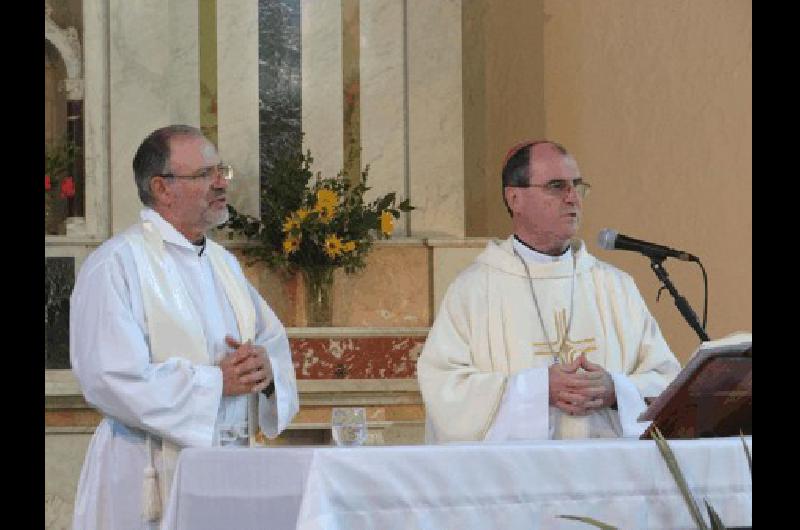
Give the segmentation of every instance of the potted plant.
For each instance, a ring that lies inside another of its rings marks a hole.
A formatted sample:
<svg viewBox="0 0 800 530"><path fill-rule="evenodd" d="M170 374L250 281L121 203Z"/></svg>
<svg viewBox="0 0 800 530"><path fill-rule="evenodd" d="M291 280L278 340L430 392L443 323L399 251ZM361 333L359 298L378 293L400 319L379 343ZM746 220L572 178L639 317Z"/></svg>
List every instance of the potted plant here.
<svg viewBox="0 0 800 530"><path fill-rule="evenodd" d="M367 185L368 166L361 172L357 182L351 182L342 172L332 177L324 177L318 172L315 176L310 169L314 159L308 151L289 155L276 160L261 193L262 214L259 219L238 212L229 205L231 215L226 227L258 243L255 247L245 249L245 255L266 263L270 268L283 270L290 274L300 273L305 282L307 326L330 326L332 322L332 292L334 271L340 267L349 275L366 267L365 259L375 240L390 237L394 229L394 221L404 212L414 210L407 199L396 205L396 194L392 192L368 202L364 201L364 193L370 189Z"/></svg>

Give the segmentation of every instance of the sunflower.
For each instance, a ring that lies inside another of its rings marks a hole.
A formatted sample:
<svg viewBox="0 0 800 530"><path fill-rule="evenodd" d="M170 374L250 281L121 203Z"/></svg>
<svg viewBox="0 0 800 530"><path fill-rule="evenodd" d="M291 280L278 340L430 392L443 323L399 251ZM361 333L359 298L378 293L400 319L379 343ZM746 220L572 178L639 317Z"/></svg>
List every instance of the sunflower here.
<svg viewBox="0 0 800 530"><path fill-rule="evenodd" d="M334 208L338 202L338 196L335 191L325 188L321 188L323 189L318 190L316 195L317 199L317 208L324 207Z"/></svg>
<svg viewBox="0 0 800 530"><path fill-rule="evenodd" d="M332 259L338 257L342 252L343 246L341 240L335 235L328 235L325 240L325 253Z"/></svg>
<svg viewBox="0 0 800 530"><path fill-rule="evenodd" d="M354 241L348 241L343 244L342 247L343 252L350 253L348 252L353 252L356 248L356 242Z"/></svg>
<svg viewBox="0 0 800 530"><path fill-rule="evenodd" d="M327 224L333 219L334 214L335 210L334 206L332 206L317 204L313 211L319 213L319 219L322 223Z"/></svg>
<svg viewBox="0 0 800 530"><path fill-rule="evenodd" d="M292 214L291 216L286 218L283 225L283 232L288 233L295 229L299 229L301 220L296 214Z"/></svg>
<svg viewBox="0 0 800 530"><path fill-rule="evenodd" d="M300 242L299 238L295 237L288 237L283 243L283 247L285 254L290 254L298 250Z"/></svg>
<svg viewBox="0 0 800 530"><path fill-rule="evenodd" d="M389 237L393 231L394 225L394 219L392 214L388 211L384 210L381 214L380 223L380 229L383 234Z"/></svg>
<svg viewBox="0 0 800 530"><path fill-rule="evenodd" d="M295 213L300 222L304 221L306 219L310 212L307 208L302 208L298 210Z"/></svg>

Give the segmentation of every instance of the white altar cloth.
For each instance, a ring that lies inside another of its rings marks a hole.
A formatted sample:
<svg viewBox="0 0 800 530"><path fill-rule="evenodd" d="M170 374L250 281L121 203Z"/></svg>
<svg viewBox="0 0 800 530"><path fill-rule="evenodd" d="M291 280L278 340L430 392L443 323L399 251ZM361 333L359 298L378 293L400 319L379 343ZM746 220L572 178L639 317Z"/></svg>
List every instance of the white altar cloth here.
<svg viewBox="0 0 800 530"><path fill-rule="evenodd" d="M296 528L300 530L333 529L349 530L366 529L587 529L586 524L557 518L559 514L589 516L624 529L665 528L695 528L672 477L652 441L624 440L582 440L492 444L464 444L349 448L193 449L183 451L176 472L176 480L165 516L165 529L239 528ZM752 516L752 485L746 458L739 438L669 441L701 507L705 497L729 527L750 525Z"/></svg>

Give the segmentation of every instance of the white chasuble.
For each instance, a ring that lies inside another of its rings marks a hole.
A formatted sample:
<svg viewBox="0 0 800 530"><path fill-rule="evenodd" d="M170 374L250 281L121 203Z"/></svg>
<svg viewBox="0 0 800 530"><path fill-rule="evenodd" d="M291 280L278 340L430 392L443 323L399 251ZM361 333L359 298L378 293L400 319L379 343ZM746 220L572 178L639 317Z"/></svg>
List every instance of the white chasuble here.
<svg viewBox="0 0 800 530"><path fill-rule="evenodd" d="M418 362L418 377L428 416L429 440L444 442L472 440L516 440L638 436L647 425L635 421L644 408L643 397L658 395L680 370L680 364L669 349L630 276L588 254L580 241L566 257L548 262L528 261L530 280L510 238L502 242L490 242L476 261L456 278L447 291ZM602 366L614 378L618 410L603 409L584 416L570 416L549 405L548 367L555 361L553 351L568 362L584 352L589 360ZM531 282L541 313L540 319L531 292ZM570 302L574 270L574 300Z"/></svg>
<svg viewBox="0 0 800 530"><path fill-rule="evenodd" d="M77 492L73 524L75 528L157 528L157 521L142 517L147 488L143 489L143 471L152 466L159 483L158 500L167 500L176 454L181 447L208 447L218 444L219 424L251 421L250 436L254 437L256 424L270 438L284 430L298 409L296 384L286 332L269 307L245 278L235 257L208 239L205 252L198 256L195 247L154 211L145 208L141 213L142 222L109 240L88 257L81 269L70 303L70 351L72 367L87 401L105 415L90 443ZM241 342L249 339L266 349L276 389L270 399L262 395L222 396L222 373L216 365L232 350L225 342L226 334Z"/></svg>

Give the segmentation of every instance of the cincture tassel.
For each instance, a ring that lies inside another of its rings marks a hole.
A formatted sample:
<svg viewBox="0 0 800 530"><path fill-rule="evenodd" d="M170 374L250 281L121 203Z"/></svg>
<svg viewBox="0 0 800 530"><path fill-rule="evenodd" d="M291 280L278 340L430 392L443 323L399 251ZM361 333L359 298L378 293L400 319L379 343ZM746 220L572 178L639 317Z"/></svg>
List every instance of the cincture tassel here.
<svg viewBox="0 0 800 530"><path fill-rule="evenodd" d="M146 453L149 458L148 463L144 470L143 495L143 516L146 521L151 522L156 521L160 519L162 510L160 492L159 494L157 476L156 470L153 464L153 456L151 436L147 433L146 438Z"/></svg>

